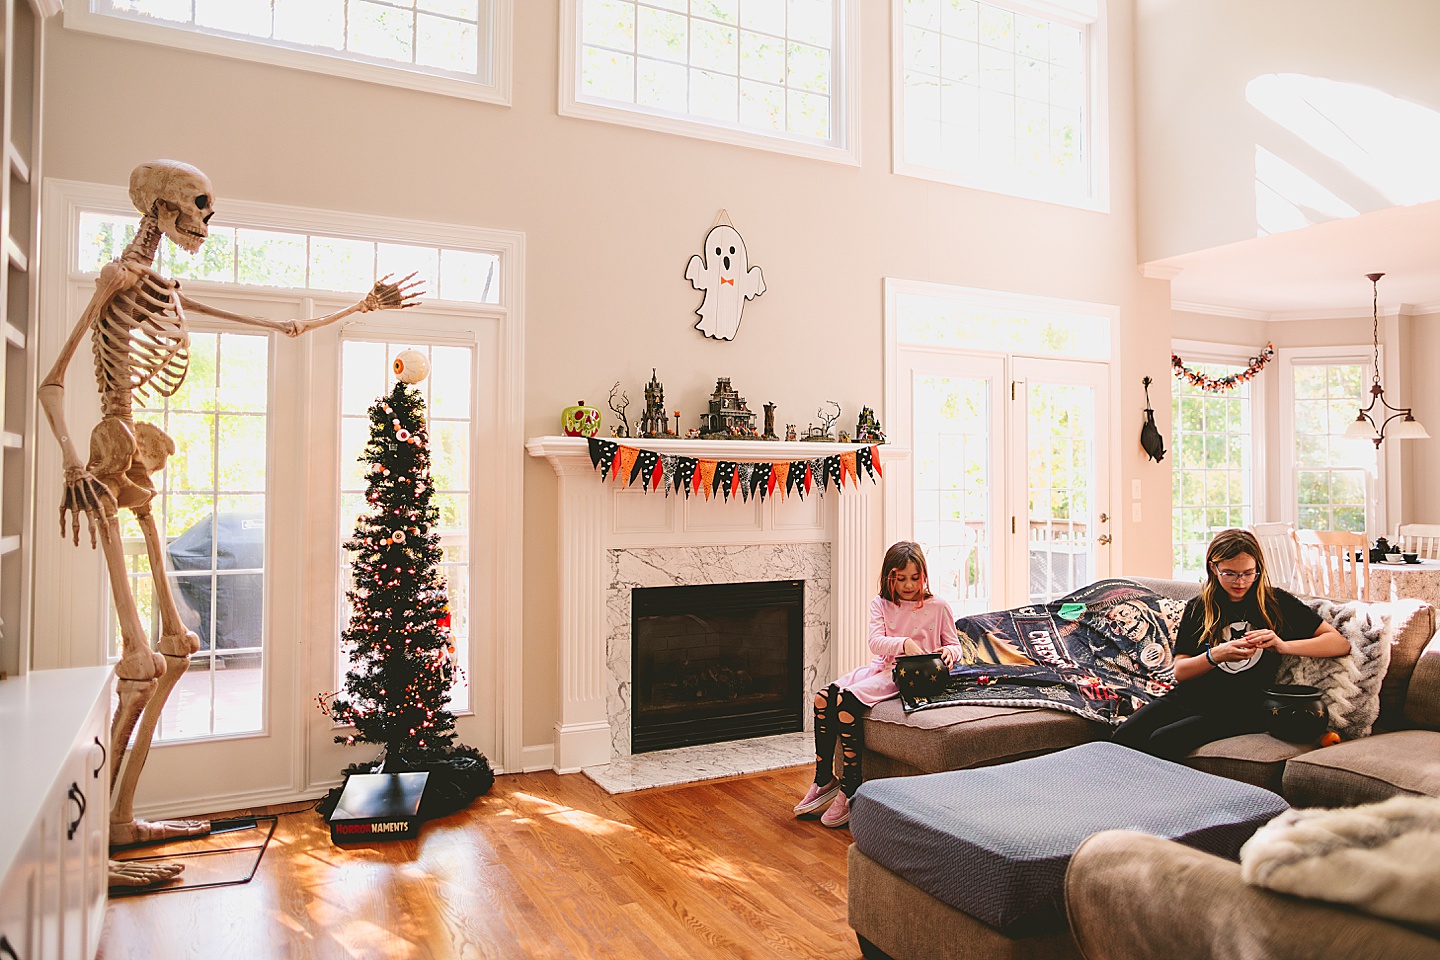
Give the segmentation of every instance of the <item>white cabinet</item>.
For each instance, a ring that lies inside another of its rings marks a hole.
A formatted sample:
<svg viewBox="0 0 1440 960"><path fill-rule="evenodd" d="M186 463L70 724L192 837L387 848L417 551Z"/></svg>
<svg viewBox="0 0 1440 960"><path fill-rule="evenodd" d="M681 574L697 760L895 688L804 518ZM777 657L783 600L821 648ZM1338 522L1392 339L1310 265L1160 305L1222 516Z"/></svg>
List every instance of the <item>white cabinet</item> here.
<svg viewBox="0 0 1440 960"><path fill-rule="evenodd" d="M0 960L88 960L95 955L103 922L107 891L109 781L107 748L111 671L107 666L39 671L0 682L0 797L4 797L0 827Z"/></svg>

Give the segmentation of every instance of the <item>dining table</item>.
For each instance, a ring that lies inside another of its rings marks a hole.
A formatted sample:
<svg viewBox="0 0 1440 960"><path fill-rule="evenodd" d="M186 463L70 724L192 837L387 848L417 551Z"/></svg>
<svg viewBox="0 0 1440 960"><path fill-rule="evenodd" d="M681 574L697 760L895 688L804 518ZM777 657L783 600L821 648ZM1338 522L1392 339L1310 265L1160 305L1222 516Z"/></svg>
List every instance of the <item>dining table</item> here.
<svg viewBox="0 0 1440 960"><path fill-rule="evenodd" d="M1440 559L1420 559L1413 563L1382 561L1369 564L1372 582L1371 599L1378 601L1391 601L1399 599L1422 599L1440 609Z"/></svg>

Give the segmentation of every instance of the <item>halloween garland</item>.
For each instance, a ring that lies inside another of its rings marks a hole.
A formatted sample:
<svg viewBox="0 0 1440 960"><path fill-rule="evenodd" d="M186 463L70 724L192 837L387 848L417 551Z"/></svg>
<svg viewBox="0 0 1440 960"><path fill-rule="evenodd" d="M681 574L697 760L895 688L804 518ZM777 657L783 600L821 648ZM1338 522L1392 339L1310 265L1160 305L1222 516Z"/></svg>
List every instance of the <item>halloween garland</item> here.
<svg viewBox="0 0 1440 960"><path fill-rule="evenodd" d="M687 498L693 493L725 499L780 496L822 494L832 486L842 490L847 479L857 485L863 472L874 483L876 475L883 476L878 446L863 447L850 452L811 459L760 462L716 460L662 454L592 437L587 440L592 467L601 471L603 479L618 481L623 487L639 485L643 491L663 490L667 497L672 491Z"/></svg>
<svg viewBox="0 0 1440 960"><path fill-rule="evenodd" d="M1245 370L1219 378L1209 376L1187 367L1179 355L1172 353L1171 359L1174 376L1208 392L1226 392L1255 377L1274 357L1275 351L1272 343L1268 342L1258 356L1251 357Z"/></svg>

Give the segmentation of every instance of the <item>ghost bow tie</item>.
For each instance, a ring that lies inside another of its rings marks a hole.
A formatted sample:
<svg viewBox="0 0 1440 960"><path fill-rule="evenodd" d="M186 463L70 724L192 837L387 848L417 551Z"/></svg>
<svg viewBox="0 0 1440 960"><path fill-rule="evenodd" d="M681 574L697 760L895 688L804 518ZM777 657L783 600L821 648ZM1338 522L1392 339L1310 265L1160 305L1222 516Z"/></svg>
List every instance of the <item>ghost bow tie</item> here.
<svg viewBox="0 0 1440 960"><path fill-rule="evenodd" d="M725 284L734 285L735 283L734 279L729 279L721 278L720 282L723 286Z"/></svg>

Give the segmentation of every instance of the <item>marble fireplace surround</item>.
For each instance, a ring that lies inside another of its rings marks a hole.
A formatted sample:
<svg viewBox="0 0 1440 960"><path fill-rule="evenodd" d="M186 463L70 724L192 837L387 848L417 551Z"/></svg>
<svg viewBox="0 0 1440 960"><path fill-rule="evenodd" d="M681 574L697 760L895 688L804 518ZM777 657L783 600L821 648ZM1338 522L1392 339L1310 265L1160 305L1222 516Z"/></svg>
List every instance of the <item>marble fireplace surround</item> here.
<svg viewBox="0 0 1440 960"><path fill-rule="evenodd" d="M639 588L786 580L804 580L802 699L807 703L821 673L831 673L831 563L829 543L778 543L770 544L623 549L606 551L609 573L606 600L606 714L610 729L612 757L631 755L632 589ZM813 714L803 709L804 729L813 729Z"/></svg>
<svg viewBox="0 0 1440 960"><path fill-rule="evenodd" d="M634 587L786 579L806 580L804 682L809 691L824 673L838 675L868 660L865 616L872 591L871 566L880 559L869 513L873 484L850 485L821 497L728 501L640 492L606 481L593 469L584 438L544 436L527 441L528 454L549 461L557 476L560 719L555 724L553 767L559 773L577 772L629 754L630 590ZM647 450L696 458L765 461L811 458L856 450L854 444L745 441L635 440L622 442Z"/></svg>

